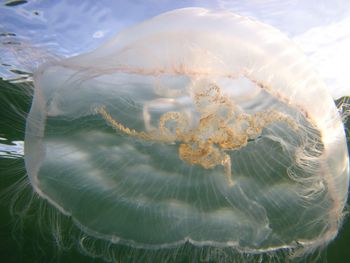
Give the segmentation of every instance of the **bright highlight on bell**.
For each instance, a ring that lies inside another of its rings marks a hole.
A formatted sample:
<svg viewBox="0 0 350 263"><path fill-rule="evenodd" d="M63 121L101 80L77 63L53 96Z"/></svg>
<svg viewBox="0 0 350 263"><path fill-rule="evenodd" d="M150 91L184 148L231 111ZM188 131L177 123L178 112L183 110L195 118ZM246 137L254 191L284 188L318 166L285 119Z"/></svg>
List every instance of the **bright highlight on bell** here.
<svg viewBox="0 0 350 263"><path fill-rule="evenodd" d="M95 51L60 61L45 64L35 72L35 93L32 107L27 120L25 144L25 161L31 183L37 193L65 214L71 216L78 227L91 237L129 246L136 249L153 249L176 248L187 242L197 247L228 248L237 254L254 254L287 251L291 257L307 253L325 245L335 237L341 222L348 191L348 154L343 124L332 99L320 78L314 73L303 55L291 41L276 29L256 21L227 12L193 8L186 8L165 13L124 31Z"/></svg>

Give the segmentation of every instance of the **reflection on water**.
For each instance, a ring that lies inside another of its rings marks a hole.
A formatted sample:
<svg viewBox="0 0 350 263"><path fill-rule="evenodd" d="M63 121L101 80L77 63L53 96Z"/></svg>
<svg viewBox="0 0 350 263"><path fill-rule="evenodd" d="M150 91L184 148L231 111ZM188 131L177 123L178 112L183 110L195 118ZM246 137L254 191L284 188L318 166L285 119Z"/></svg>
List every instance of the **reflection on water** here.
<svg viewBox="0 0 350 263"><path fill-rule="evenodd" d="M237 0L197 0L179 1L163 0L131 1L121 0L113 1L107 0L78 2L66 0L60 0L45 1L37 0L35 1L14 1L17 3L8 5L0 4L0 64L0 75L7 79L23 77L18 75L17 69L29 74L39 64L50 57L68 57L92 50L128 26L173 9L192 6L230 10L239 14L256 18L281 30L296 41L307 54L315 68L322 74L335 97L339 97L339 93L347 90L350 79L350 75L345 72L350 66L350 50L346 47L350 45L349 27L350 19L350 1L344 0L331 1L325 0L314 0L306 1L288 0L284 1L276 0L249 0L245 1Z"/></svg>
<svg viewBox="0 0 350 263"><path fill-rule="evenodd" d="M23 158L24 152L24 142L22 141L9 141L8 139L0 137L0 158Z"/></svg>

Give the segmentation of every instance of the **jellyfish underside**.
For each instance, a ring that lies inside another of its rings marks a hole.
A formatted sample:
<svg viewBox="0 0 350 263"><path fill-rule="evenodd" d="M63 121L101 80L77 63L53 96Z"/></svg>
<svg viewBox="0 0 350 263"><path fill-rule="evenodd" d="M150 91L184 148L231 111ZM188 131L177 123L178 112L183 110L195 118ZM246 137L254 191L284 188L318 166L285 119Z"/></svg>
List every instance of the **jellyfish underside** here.
<svg viewBox="0 0 350 263"><path fill-rule="evenodd" d="M85 233L94 238L143 249L173 247L189 242L196 246L229 247L239 253L261 253L283 249L308 251L323 245L336 237L347 195L348 175L348 158L343 127L332 99L321 81L292 42L275 29L255 21L226 12L214 12L202 9L190 8L166 13L125 31L93 52L42 66L35 74L35 92L32 107L27 120L25 147L26 168L34 190L63 213L72 217L76 225Z"/></svg>
<svg viewBox="0 0 350 263"><path fill-rule="evenodd" d="M167 143L171 143L180 142L178 150L180 159L190 164L194 164L199 165L207 169L220 165L224 166L224 173L229 187L234 185L231 175L231 157L224 151L238 149L247 145L248 140L253 140L259 136L264 128L275 121L282 121L287 123L292 129L296 130L297 126L290 117L278 112L271 110L257 113L250 115L246 113L236 114L234 105L232 101L226 97L222 95L219 87L213 83L209 84L204 81L198 81L203 85L202 90L198 91L194 94L194 99L195 107L200 114L199 118L199 122L195 128L189 130L189 122L188 118L184 113L178 112L166 112L160 116L158 131L151 131L148 133L135 131L126 127L113 118L103 107L96 108L96 112L103 116L104 119L115 128L128 135L145 140ZM172 121L176 123L172 130L167 127L167 123ZM149 123L144 126L150 126Z"/></svg>

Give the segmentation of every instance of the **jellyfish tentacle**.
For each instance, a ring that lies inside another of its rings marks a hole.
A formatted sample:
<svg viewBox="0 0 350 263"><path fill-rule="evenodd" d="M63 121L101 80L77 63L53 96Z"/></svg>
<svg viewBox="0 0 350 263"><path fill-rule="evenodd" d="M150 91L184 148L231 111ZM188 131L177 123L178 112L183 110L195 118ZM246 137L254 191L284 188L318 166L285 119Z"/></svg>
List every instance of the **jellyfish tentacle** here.
<svg viewBox="0 0 350 263"><path fill-rule="evenodd" d="M143 118L145 127L148 132L153 132L157 129L151 123L151 118L150 109L160 107L164 105L171 105L176 106L178 103L174 100L176 99L168 98L159 98L145 103L143 107Z"/></svg>
<svg viewBox="0 0 350 263"><path fill-rule="evenodd" d="M232 179L231 164L231 160L230 156L226 153L224 153L223 156L222 164L224 167L224 171L226 179L227 182L229 187L235 186L234 185L234 181Z"/></svg>
<svg viewBox="0 0 350 263"><path fill-rule="evenodd" d="M127 127L117 121L106 111L104 107L99 107L95 109L96 113L100 114L105 120L105 121L111 125L111 126L127 135L134 137L140 138L146 140L151 140L155 139L149 134L144 133L146 132L138 132L135 130Z"/></svg>
<svg viewBox="0 0 350 263"><path fill-rule="evenodd" d="M274 110L267 110L269 111L259 112L254 114L250 119L249 124L249 128L247 129L247 133L250 139L254 139L261 134L262 130L269 125L275 122L284 122L294 130L298 130L298 126L296 124L291 118L286 115L281 113Z"/></svg>
<svg viewBox="0 0 350 263"><path fill-rule="evenodd" d="M238 114L236 107L230 98L222 95L220 87L216 83L203 79L198 80L193 84L194 94L194 104L200 116L197 127L189 129L189 120L185 113L177 111L169 111L162 114L159 119L158 129L152 126L150 120L149 108L159 106L163 106L167 103L177 105L176 100L165 98L158 99L145 104L143 112L145 127L148 132L140 132L129 128L120 123L116 120L106 111L104 107L96 108L96 112L100 114L111 126L125 134L131 136L144 140L166 143L179 143L178 153L180 159L189 164L199 165L206 169L211 169L219 165L223 166L227 184L231 187L234 183L232 176L231 158L227 151L233 151L246 146L249 140L254 140L261 135L263 129L275 122L284 122L294 130L298 129L296 123L288 116L273 109L262 112L258 112L253 114L243 113Z"/></svg>
<svg viewBox="0 0 350 263"><path fill-rule="evenodd" d="M166 112L160 117L159 124L159 130L162 136L173 138L172 139L173 141L178 140L184 135L189 124L186 115L183 114L179 112ZM174 131L176 132L169 131L171 130L167 127L167 123L171 121L174 121L177 125L174 126Z"/></svg>

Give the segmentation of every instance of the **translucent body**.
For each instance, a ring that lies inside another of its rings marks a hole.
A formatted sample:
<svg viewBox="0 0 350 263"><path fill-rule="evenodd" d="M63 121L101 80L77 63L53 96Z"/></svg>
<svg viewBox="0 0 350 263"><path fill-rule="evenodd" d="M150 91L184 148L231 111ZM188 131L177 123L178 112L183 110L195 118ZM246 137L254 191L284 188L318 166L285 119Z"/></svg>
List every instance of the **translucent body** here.
<svg viewBox="0 0 350 263"><path fill-rule="evenodd" d="M35 96L27 123L25 147L25 162L30 179L35 191L66 214L72 216L78 226L92 236L135 247L156 248L176 246L188 241L196 245L202 245L231 247L242 252L261 252L287 248L311 249L323 245L334 238L337 233L347 195L348 183L348 155L342 123L332 99L326 91L323 83L311 69L298 49L280 32L264 24L226 12L213 12L203 9L189 8L166 13L125 31L95 51L41 67L35 74Z"/></svg>

